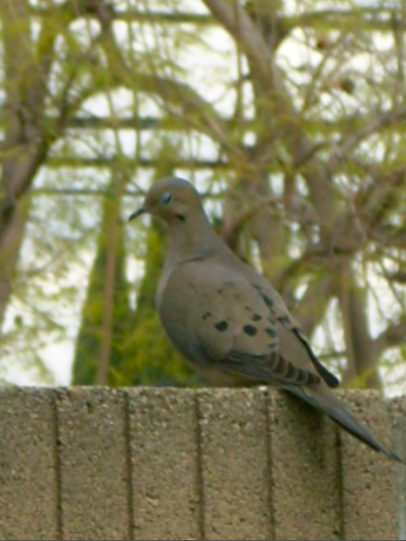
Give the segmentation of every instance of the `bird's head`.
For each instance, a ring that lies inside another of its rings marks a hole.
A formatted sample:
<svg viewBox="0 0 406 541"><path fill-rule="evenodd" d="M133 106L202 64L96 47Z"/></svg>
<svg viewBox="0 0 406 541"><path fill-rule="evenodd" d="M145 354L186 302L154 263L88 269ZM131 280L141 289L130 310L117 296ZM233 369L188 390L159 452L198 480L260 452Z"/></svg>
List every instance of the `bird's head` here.
<svg viewBox="0 0 406 541"><path fill-rule="evenodd" d="M148 213L163 220L169 225L176 223L182 223L186 222L189 216L199 214L203 211L201 200L198 192L189 182L184 179L173 177L160 180L150 188L145 197L142 207L130 215L129 220L132 220L143 214Z"/></svg>

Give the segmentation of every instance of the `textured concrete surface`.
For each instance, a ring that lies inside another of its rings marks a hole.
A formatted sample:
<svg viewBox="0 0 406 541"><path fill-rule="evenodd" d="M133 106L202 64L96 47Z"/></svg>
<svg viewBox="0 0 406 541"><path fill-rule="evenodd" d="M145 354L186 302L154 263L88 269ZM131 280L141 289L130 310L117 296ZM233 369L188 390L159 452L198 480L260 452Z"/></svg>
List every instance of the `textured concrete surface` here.
<svg viewBox="0 0 406 541"><path fill-rule="evenodd" d="M266 404L264 394L256 390L241 390L215 389L198 392L199 416L199 423L201 431L202 467L204 498L204 518L206 539L227 539L244 540L269 539L273 538L272 521L272 506L270 496L271 479L269 473Z"/></svg>
<svg viewBox="0 0 406 541"><path fill-rule="evenodd" d="M336 428L332 422L297 399L280 393L271 393L270 402L273 496L275 519L275 539L341 539L340 491L337 449L336 442Z"/></svg>
<svg viewBox="0 0 406 541"><path fill-rule="evenodd" d="M134 498L133 513L134 535L135 539L201 539L201 496L198 460L198 444L196 418L196 410L194 393L186 390L181 391L174 389L138 389L129 390L131 445L131 471Z"/></svg>
<svg viewBox="0 0 406 541"><path fill-rule="evenodd" d="M4 388L0 392L0 539L57 539L59 534L58 515L58 477L56 464L55 415L52 392L44 390L33 391Z"/></svg>
<svg viewBox="0 0 406 541"><path fill-rule="evenodd" d="M361 539L406 539L406 467L394 464L339 430L328 420L295 400L275 391L250 390L121 389L78 388L49 390L1 389L0 394L0 539ZM406 403L404 398L387 404L374 393L350 392L344 397L377 435L390 445L392 438L398 454L406 455Z"/></svg>
<svg viewBox="0 0 406 541"><path fill-rule="evenodd" d="M62 515L62 532L64 539L126 539L130 537L128 460L125 412L125 395L119 391L96 388L92 390L76 388L68 391L59 391L57 397Z"/></svg>
<svg viewBox="0 0 406 541"><path fill-rule="evenodd" d="M402 459L406 460L406 397L400 397L391 401L390 408L392 420L393 434L393 448ZM406 539L406 467L400 464L395 464L395 484L397 496L398 532L398 539Z"/></svg>
<svg viewBox="0 0 406 541"><path fill-rule="evenodd" d="M394 478L395 466L394 462L374 452L344 432L340 430L341 450L344 532L345 539L391 540L397 538L397 507ZM342 393L342 396L351 408L378 437L391 448L392 444L392 422L390 418L389 409L383 400L374 391L368 391L361 393L353 391Z"/></svg>

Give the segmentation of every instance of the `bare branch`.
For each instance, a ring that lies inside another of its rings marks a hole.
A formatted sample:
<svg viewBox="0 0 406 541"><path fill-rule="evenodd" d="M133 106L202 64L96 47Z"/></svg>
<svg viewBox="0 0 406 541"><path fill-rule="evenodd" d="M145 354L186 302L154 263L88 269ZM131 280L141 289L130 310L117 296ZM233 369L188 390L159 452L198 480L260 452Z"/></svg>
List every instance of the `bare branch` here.
<svg viewBox="0 0 406 541"><path fill-rule="evenodd" d="M159 163L158 159L146 157L133 158L117 157L107 157L99 156L95 157L69 156L58 156L54 155L47 158L46 167L57 167L66 166L76 168L88 167L92 168L105 167L109 168L114 167L120 163L124 163L131 167L135 166L149 168L155 168ZM172 168L199 169L230 169L230 164L224 160L220 159L215 160L205 159L183 159L175 155L172 159L168 160Z"/></svg>
<svg viewBox="0 0 406 541"><path fill-rule="evenodd" d="M348 358L348 367L343 381L348 385L356 381L363 386L369 388L382 389L382 382L376 368L377 362L377 352L374 344L369 335L365 309L363 305L362 297L362 293L356 282L349 260L344 260L341 265L338 273L339 287L339 294L338 296L343 320L345 341Z"/></svg>
<svg viewBox="0 0 406 541"><path fill-rule="evenodd" d="M294 163L300 163L304 156L312 155L313 144L309 139L300 122L290 97L284 86L279 70L276 65L271 50L248 15L238 2L227 0L220 2L216 0L204 0L206 4L213 14L230 33L238 43L248 58L254 83L262 89L263 98L268 103L269 115L262 114L258 120L265 124L269 118L272 124L278 126L278 136L284 138L291 151ZM333 214L333 194L330 182L330 175L325 165L313 159L306 164L302 171L308 183L312 201L321 219L323 224L330 224ZM272 137L274 130L268 125L268 131L271 137L270 144L273 144ZM266 133L266 125L259 131Z"/></svg>
<svg viewBox="0 0 406 541"><path fill-rule="evenodd" d="M340 30L344 27L368 30L377 30L381 32L393 32L394 19L400 30L404 31L406 27L405 21L399 16L399 12L396 8L382 7L372 8L366 7L349 10L320 10L301 13L300 15L281 18L282 25L289 30L297 27L327 30ZM142 11L135 9L129 10L116 10L114 16L115 20L131 22L136 21L142 23L178 24L187 23L202 26L211 26L216 24L215 19L209 14L192 13L179 10L171 12L159 11ZM47 19L52 13L52 9L33 5L29 7L32 14ZM63 5L65 12L75 14L73 10L73 3L69 0ZM88 11L83 10L87 16L92 16Z"/></svg>
<svg viewBox="0 0 406 541"><path fill-rule="evenodd" d="M386 127L395 125L400 122L405 120L406 116L406 105L381 114L371 120L359 130L348 135L339 143L336 153L337 157L341 160L349 153L355 149L359 144L361 142L371 135Z"/></svg>
<svg viewBox="0 0 406 541"><path fill-rule="evenodd" d="M378 356L382 354L382 352L388 348L394 347L406 343L406 320L402 320L397 323L391 325L377 337L374 341L374 346L376 350Z"/></svg>
<svg viewBox="0 0 406 541"><path fill-rule="evenodd" d="M320 272L316 274L309 284L303 297L295 308L295 314L305 334L310 336L323 317L331 298L336 293L336 286L330 272Z"/></svg>

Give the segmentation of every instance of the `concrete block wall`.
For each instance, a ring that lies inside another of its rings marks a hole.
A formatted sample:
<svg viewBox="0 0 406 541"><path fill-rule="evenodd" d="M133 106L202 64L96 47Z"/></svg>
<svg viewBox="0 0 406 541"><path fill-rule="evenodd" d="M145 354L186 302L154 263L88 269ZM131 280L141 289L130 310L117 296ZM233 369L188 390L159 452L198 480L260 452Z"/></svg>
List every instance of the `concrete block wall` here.
<svg viewBox="0 0 406 541"><path fill-rule="evenodd" d="M76 388L70 389L4 389L0 390L0 539L236 539L406 539L406 468L388 460L337 429L329 420L293 399L275 391L217 389L213 390ZM347 392L345 397L359 415L390 446L392 439L398 452L406 456L406 416L405 399L397 400L388 405L373 392Z"/></svg>

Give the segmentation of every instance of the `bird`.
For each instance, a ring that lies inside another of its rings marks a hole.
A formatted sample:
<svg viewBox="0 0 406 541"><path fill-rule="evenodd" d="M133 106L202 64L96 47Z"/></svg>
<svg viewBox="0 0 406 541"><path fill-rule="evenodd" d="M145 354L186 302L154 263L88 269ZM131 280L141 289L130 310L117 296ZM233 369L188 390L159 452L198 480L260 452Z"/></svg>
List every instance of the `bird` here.
<svg viewBox="0 0 406 541"><path fill-rule="evenodd" d="M189 365L212 386L246 386L265 385L274 386L305 402L328 416L343 429L375 450L396 461L405 462L387 447L361 422L344 402L332 391L340 384L339 379L320 362L314 353L308 339L290 313L281 296L264 277L251 266L241 261L213 229L204 210L201 196L191 183L179 177L167 177L153 184L147 193L141 207L129 216L130 221L144 214L163 220L167 226L169 241L165 262L156 292L156 305L163 328L170 341Z"/></svg>

